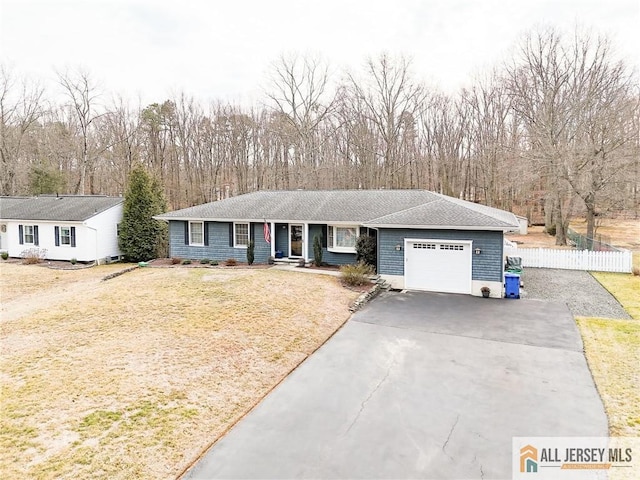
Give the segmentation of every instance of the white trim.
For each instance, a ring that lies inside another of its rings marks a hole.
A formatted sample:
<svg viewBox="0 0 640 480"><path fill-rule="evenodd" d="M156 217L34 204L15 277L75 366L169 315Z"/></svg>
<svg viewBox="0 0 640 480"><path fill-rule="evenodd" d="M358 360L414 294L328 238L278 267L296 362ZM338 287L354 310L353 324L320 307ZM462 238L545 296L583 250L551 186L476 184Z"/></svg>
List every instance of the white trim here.
<svg viewBox="0 0 640 480"><path fill-rule="evenodd" d="M402 229L440 230L444 230L483 231L511 231L518 228L518 226L492 227L486 226L471 226L423 225L417 225L373 224L364 223L362 226L370 228Z"/></svg>
<svg viewBox="0 0 640 480"><path fill-rule="evenodd" d="M72 242L71 226L67 225L63 226L64 225L56 225L58 228L59 236L58 234L58 239L59 247L69 248L73 248L71 244ZM63 244L62 239L63 235L62 234L62 230L64 229L68 229L69 233L68 237L69 239L69 243L67 244ZM54 227L54 231L55 233L55 229Z"/></svg>
<svg viewBox="0 0 640 480"><path fill-rule="evenodd" d="M356 253L355 242L360 235L360 226L356 224L337 224L327 224L327 249L329 252L340 253ZM341 229L351 228L355 228L356 231L354 245L353 247L345 247L335 246L336 235L335 230L332 236L329 235L329 228L335 228L343 228ZM331 236L333 239L333 244L330 246L329 239Z"/></svg>
<svg viewBox="0 0 640 480"><path fill-rule="evenodd" d="M188 222L189 228L189 246L204 246L204 234L205 236L204 227L204 221L190 221ZM202 242L200 243L192 242L192 229L191 231L192 224L200 224L202 228L201 232L202 236Z"/></svg>
<svg viewBox="0 0 640 480"><path fill-rule="evenodd" d="M305 244L305 224L300 222L296 222L288 224L288 248L289 246L288 257L291 258L304 258L306 259L304 254L305 252L304 248ZM291 230L294 225L302 227L301 237L301 256L293 255L292 251L291 238Z"/></svg>
<svg viewBox="0 0 640 480"><path fill-rule="evenodd" d="M22 235L23 245L28 245L35 246L35 228L36 224L22 224ZM31 229L31 233L30 235L32 239L31 243L26 240L27 234L26 230L29 226Z"/></svg>
<svg viewBox="0 0 640 480"><path fill-rule="evenodd" d="M271 238L270 245L270 256L275 258L276 247L275 246L275 223L271 221L270 226L270 234Z"/></svg>
<svg viewBox="0 0 640 480"><path fill-rule="evenodd" d="M251 222L242 222L233 222L233 244L234 244L233 248L239 248L246 249L248 248L248 244L251 239ZM236 226L239 225L247 225L247 244L237 244L237 235Z"/></svg>

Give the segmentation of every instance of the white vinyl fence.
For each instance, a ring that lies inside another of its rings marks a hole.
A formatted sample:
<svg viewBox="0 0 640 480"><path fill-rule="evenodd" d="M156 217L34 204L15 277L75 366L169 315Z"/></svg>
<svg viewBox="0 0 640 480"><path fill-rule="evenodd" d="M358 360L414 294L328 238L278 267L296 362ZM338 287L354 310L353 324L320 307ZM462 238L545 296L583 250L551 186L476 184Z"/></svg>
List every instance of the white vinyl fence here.
<svg viewBox="0 0 640 480"><path fill-rule="evenodd" d="M599 251L537 248L515 248L505 245L505 255L516 255L522 257L523 267L530 267L564 269L630 273L632 269L632 252L626 250L620 251Z"/></svg>

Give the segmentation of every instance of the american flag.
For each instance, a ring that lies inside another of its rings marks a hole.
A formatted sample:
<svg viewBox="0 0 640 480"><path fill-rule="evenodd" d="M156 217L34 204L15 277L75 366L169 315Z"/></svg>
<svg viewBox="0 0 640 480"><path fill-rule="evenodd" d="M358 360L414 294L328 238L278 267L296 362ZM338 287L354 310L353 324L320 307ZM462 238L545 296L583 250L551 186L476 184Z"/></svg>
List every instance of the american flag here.
<svg viewBox="0 0 640 480"><path fill-rule="evenodd" d="M271 239L270 230L268 223L265 222L263 227L264 237L265 241L269 244L271 243Z"/></svg>

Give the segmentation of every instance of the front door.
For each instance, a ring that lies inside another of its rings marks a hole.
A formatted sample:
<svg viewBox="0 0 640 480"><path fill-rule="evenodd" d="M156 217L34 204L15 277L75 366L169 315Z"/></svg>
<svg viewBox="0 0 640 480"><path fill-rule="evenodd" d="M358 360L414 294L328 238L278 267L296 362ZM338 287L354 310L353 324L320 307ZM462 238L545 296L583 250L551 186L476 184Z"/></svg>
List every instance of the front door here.
<svg viewBox="0 0 640 480"><path fill-rule="evenodd" d="M299 224L290 224L290 250L289 257L303 257L303 225Z"/></svg>

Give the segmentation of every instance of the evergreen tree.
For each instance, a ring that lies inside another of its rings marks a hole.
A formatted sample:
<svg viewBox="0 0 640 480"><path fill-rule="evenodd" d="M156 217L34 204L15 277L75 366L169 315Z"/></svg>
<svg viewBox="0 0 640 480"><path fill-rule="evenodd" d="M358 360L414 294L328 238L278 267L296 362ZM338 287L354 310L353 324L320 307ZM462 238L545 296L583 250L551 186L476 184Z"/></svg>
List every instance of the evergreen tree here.
<svg viewBox="0 0 640 480"><path fill-rule="evenodd" d="M142 166L136 166L130 173L124 204L123 219L120 225L119 246L126 260L136 262L149 260L156 257L164 235L167 227L161 222L153 219L152 216L165 212L165 201L159 183L152 180ZM166 242L166 232L164 236Z"/></svg>

